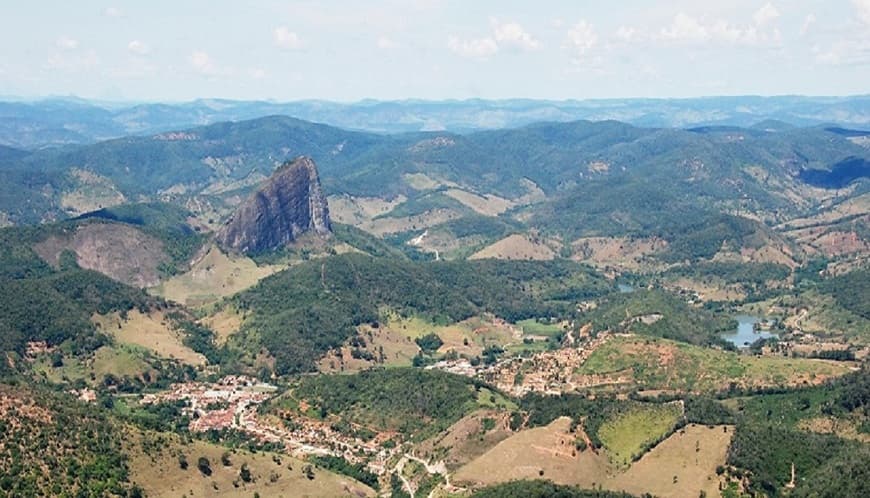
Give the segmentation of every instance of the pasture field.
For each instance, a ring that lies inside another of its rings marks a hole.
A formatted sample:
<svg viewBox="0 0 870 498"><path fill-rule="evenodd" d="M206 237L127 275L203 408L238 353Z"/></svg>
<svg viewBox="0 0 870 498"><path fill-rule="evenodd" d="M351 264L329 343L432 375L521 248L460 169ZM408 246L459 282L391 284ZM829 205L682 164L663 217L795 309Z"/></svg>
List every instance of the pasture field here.
<svg viewBox="0 0 870 498"><path fill-rule="evenodd" d="M500 442L484 453L458 469L452 477L452 482L465 485L482 486L522 479L548 479L560 484L627 492L638 495L645 493L667 498L698 497L703 490L707 496L718 496L719 478L716 473L717 466L725 464L729 444L734 431L732 426L717 426L709 427L691 424L675 432L627 468L619 469L609 462L607 457L589 450L578 452L572 447L576 434L569 432L570 420L564 416L545 427L523 430Z"/></svg>
<svg viewBox="0 0 870 498"><path fill-rule="evenodd" d="M563 332L562 326L559 324L551 324L538 322L536 319L528 319L517 322L517 325L521 327L524 334L528 335L553 336Z"/></svg>
<svg viewBox="0 0 870 498"><path fill-rule="evenodd" d="M556 252L544 242L535 237L531 237L526 235L514 234L498 241L484 248L470 256L469 259L485 259L490 258L510 260L553 260L556 256Z"/></svg>
<svg viewBox="0 0 870 498"><path fill-rule="evenodd" d="M142 358L144 351L138 350L138 346L122 345L103 346L98 349L89 357L64 357L61 366L53 367L49 355L42 355L35 360L31 368L37 375L42 376L53 383L72 382L82 380L91 385L100 384L103 380L104 376L110 374L116 377L125 377L138 378L144 373L153 370L150 364Z"/></svg>
<svg viewBox="0 0 870 498"><path fill-rule="evenodd" d="M605 484L606 489L621 490L638 495L649 493L655 496L680 498L699 496L702 490L709 497L719 496L719 478L716 473L717 466L725 464L727 452L733 432L733 427L727 426L708 427L692 424L671 435L636 462L626 471Z"/></svg>
<svg viewBox="0 0 870 498"><path fill-rule="evenodd" d="M129 461L131 479L142 487L149 497L207 497L211 496L249 498L255 494L272 497L296 497L375 496L374 490L348 477L339 475L320 468L313 468L313 480L306 477L304 470L308 464L298 459L282 454L263 452L252 453L241 449L231 450L221 446L197 440L185 444L177 435L145 432L132 434L126 442L131 457ZM201 456L209 460L211 475L206 475L198 469L198 461ZM249 483L240 478L242 465L246 465L252 475ZM178 462L181 454L188 463L187 469L182 469ZM220 457L227 452L230 465L224 466Z"/></svg>
<svg viewBox="0 0 870 498"><path fill-rule="evenodd" d="M849 371L848 365L830 361L776 357L759 357L687 344L663 339L635 336L619 336L607 341L596 349L576 371L581 375L607 375L614 374L629 375L635 384L645 389L665 389L696 392L713 392L727 389L731 383L745 387L795 386L819 384L831 378L843 375Z"/></svg>
<svg viewBox="0 0 870 498"><path fill-rule="evenodd" d="M202 365L206 363L205 357L201 354L194 351L183 343L181 334L170 327L169 321L162 312L155 311L144 314L138 310L134 309L127 313L126 318L122 318L118 312L107 315L94 315L91 320L103 331L116 339L119 343L138 346L146 349L163 358L174 359L192 365Z"/></svg>
<svg viewBox="0 0 870 498"><path fill-rule="evenodd" d="M201 306L217 302L222 298L235 294L253 286L262 279L285 268L281 265L268 265L258 266L252 259L241 256L229 256L216 247L212 247L204 256L194 263L188 272L173 277L150 290L151 293L188 306Z"/></svg>

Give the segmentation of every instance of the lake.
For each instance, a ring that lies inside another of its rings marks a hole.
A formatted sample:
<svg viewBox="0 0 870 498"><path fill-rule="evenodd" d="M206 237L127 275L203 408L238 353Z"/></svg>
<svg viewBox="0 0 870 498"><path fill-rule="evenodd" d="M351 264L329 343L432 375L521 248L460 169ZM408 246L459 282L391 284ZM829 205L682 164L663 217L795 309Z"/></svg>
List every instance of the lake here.
<svg viewBox="0 0 870 498"><path fill-rule="evenodd" d="M776 337L776 334L764 331L754 331L754 324L762 321L759 318L747 315L738 315L734 317L738 322L737 331L732 334L722 334L723 338L738 347L747 347L755 341L761 338L765 338Z"/></svg>

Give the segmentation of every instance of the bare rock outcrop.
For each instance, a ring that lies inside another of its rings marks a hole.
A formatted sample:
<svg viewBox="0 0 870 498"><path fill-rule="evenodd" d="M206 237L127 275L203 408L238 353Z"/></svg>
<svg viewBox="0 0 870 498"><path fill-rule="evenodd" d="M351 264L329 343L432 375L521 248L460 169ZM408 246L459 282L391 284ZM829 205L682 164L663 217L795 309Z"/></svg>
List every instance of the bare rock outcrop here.
<svg viewBox="0 0 870 498"><path fill-rule="evenodd" d="M42 258L50 264L57 265L64 250L70 250L75 252L78 266L99 272L113 279L135 287L151 287L160 283L160 265L171 260L165 251L163 242L133 227L119 223L92 223L77 227L73 232L62 235L54 235L35 245L34 250Z"/></svg>
<svg viewBox="0 0 870 498"><path fill-rule="evenodd" d="M224 250L235 253L255 254L280 248L292 243L305 233L312 233L319 236L328 236L332 233L326 197L323 193L315 163L309 158L303 156L280 166L264 184L253 195L243 202L217 234L216 241Z"/></svg>

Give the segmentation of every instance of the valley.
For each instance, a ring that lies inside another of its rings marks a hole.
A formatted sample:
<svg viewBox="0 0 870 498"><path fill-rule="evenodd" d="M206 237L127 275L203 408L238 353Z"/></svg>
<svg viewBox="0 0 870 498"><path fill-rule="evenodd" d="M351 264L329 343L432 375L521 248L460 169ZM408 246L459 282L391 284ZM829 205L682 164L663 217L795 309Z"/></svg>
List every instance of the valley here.
<svg viewBox="0 0 870 498"><path fill-rule="evenodd" d="M663 129L610 121L542 123L489 131L377 134L274 116L60 148L24 151L0 175L21 192L0 202L10 226L0 229L0 330L3 426L0 459L26 479L0 479L0 489L11 495L56 494L49 469L66 466L65 491L120 496L489 496L517 487L616 496L812 496L818 485L837 486L835 475L866 472L870 335L866 148L835 129L812 127L762 131L756 128ZM57 448L79 443L85 450L62 458L35 452L48 436ZM100 432L62 434L63 422L77 416ZM21 171L42 170L38 185Z"/></svg>

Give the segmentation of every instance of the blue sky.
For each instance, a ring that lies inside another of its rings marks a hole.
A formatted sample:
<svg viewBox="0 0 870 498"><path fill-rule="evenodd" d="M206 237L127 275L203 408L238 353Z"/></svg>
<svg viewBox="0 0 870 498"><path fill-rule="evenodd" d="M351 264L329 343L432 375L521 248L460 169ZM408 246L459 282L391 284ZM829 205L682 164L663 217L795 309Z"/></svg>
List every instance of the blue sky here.
<svg viewBox="0 0 870 498"><path fill-rule="evenodd" d="M635 97L687 97L708 95L781 94L838 95L870 93L870 0L692 1L509 1L438 0L310 1L52 1L33 1L0 4L0 95L29 97L68 95L115 100L179 101L203 97L288 100L315 99L353 101L365 98L387 99L504 98L518 97L560 99Z"/></svg>

